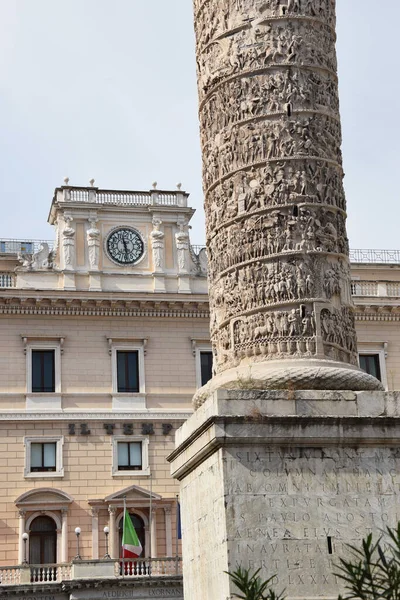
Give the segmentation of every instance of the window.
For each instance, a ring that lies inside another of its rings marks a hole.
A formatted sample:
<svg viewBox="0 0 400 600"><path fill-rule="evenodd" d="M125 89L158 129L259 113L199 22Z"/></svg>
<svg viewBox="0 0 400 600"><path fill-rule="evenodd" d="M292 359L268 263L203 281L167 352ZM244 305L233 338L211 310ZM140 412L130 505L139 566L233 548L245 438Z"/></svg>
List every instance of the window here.
<svg viewBox="0 0 400 600"><path fill-rule="evenodd" d="M387 391L388 389L388 385L386 365L386 359L388 355L388 346L387 342L362 342L358 341L359 359L359 364L361 369L380 380Z"/></svg>
<svg viewBox="0 0 400 600"><path fill-rule="evenodd" d="M113 456L112 475L115 476L145 476L150 475L148 456L149 437L144 436L113 436L112 444L113 446Z"/></svg>
<svg viewBox="0 0 400 600"><path fill-rule="evenodd" d="M139 353L137 350L133 351L122 351L118 350L117 353L117 391L120 393L135 393L139 392Z"/></svg>
<svg viewBox="0 0 400 600"><path fill-rule="evenodd" d="M213 356L211 351L200 351L200 359L201 381L201 386L206 385L211 378L213 374L212 370L213 366Z"/></svg>
<svg viewBox="0 0 400 600"><path fill-rule="evenodd" d="M118 442L118 470L142 470L142 442Z"/></svg>
<svg viewBox="0 0 400 600"><path fill-rule="evenodd" d="M144 359L146 352L147 339L111 338L107 338L112 364L112 406L113 410L141 410L146 409L145 384L145 376Z"/></svg>
<svg viewBox="0 0 400 600"><path fill-rule="evenodd" d="M22 335L26 357L26 376L27 400L27 408L61 408L61 356L63 352L64 337L30 336Z"/></svg>
<svg viewBox="0 0 400 600"><path fill-rule="evenodd" d="M382 381L380 365L379 354L360 354L359 358L360 364L360 368L369 374Z"/></svg>
<svg viewBox="0 0 400 600"><path fill-rule="evenodd" d="M32 385L31 389L33 393L55 393L55 349L50 350L32 350Z"/></svg>
<svg viewBox="0 0 400 600"><path fill-rule="evenodd" d="M28 478L37 477L62 477L64 473L62 457L63 439L62 435L57 437L39 438L28 437L24 439L25 449L25 463L24 476Z"/></svg>
<svg viewBox="0 0 400 600"><path fill-rule="evenodd" d="M196 387L199 388L207 384L213 375L213 359L212 348L209 340L202 340L191 338L192 350L193 355L195 358L196 380Z"/></svg>
<svg viewBox="0 0 400 600"><path fill-rule="evenodd" d="M56 471L56 442L39 443L35 442L36 443L31 443L31 472L39 472Z"/></svg>

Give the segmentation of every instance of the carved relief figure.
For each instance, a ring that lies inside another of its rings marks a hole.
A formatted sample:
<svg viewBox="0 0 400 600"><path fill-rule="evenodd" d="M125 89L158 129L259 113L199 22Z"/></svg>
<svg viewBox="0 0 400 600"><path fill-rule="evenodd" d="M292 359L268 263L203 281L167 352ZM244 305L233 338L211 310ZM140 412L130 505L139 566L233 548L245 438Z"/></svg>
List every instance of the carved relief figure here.
<svg viewBox="0 0 400 600"><path fill-rule="evenodd" d="M94 217L89 219L90 226L87 231L87 235L88 251L90 268L97 271L99 264L100 240L100 230L96 226L98 219Z"/></svg>
<svg viewBox="0 0 400 600"><path fill-rule="evenodd" d="M65 225L62 233L63 237L62 244L63 242L64 261L65 269L70 270L74 269L75 255L75 230L71 226L72 221L73 221L72 217L66 216L64 217Z"/></svg>
<svg viewBox="0 0 400 600"><path fill-rule="evenodd" d="M162 270L164 265L164 233L159 229L162 223L161 219L153 218L153 230L150 235L151 239L154 266L156 270Z"/></svg>
<svg viewBox="0 0 400 600"><path fill-rule="evenodd" d="M180 272L187 272L188 268L189 254L189 234L187 230L188 227L186 219L182 218L178 222L179 231L175 235L176 244L178 260L178 267Z"/></svg>

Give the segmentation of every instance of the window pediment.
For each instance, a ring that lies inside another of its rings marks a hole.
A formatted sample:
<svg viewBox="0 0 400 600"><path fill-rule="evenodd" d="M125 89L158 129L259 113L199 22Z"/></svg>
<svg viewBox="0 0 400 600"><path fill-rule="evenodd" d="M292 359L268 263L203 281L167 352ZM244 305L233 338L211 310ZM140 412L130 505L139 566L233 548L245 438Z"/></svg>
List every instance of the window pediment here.
<svg viewBox="0 0 400 600"><path fill-rule="evenodd" d="M21 509L23 508L28 509L36 509L39 507L47 507L51 506L55 508L61 508L67 506L73 502L73 498L65 492L54 488L39 488L37 489L31 490L19 496L15 501L16 506Z"/></svg>
<svg viewBox="0 0 400 600"><path fill-rule="evenodd" d="M104 500L107 503L114 503L123 502L125 496L127 501L134 500L148 500L152 497L152 500L160 500L163 498L158 494L157 494L139 486L133 485L107 496Z"/></svg>

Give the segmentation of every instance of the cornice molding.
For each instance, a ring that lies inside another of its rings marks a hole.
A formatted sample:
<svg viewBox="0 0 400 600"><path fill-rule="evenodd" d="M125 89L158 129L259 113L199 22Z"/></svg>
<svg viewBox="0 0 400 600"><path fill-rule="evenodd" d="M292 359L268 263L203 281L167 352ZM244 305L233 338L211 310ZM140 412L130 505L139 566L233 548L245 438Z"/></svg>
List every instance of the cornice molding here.
<svg viewBox="0 0 400 600"><path fill-rule="evenodd" d="M97 297L68 296L62 295L33 292L22 296L0 296L0 314L9 315L79 316L149 317L180 318L209 318L208 296L204 295L204 299L200 296L180 298L127 298L104 296Z"/></svg>
<svg viewBox="0 0 400 600"><path fill-rule="evenodd" d="M147 411L139 412L120 412L122 413L100 412L95 413L89 412L73 412L69 413L53 411L40 412L12 411L8 412L0 412L0 421L83 421L130 421L134 420L157 421L162 420L185 421L192 416L193 412L176 412L172 411L156 412L152 413Z"/></svg>

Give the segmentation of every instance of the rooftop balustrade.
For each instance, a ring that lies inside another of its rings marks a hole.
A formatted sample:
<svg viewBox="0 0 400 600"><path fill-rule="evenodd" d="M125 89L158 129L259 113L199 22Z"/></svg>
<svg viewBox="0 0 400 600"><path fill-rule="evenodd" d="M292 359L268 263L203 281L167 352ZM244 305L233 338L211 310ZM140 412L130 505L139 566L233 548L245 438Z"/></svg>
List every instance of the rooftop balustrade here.
<svg viewBox="0 0 400 600"><path fill-rule="evenodd" d="M54 200L61 202L92 203L105 205L134 206L152 206L150 205L177 207L187 207L187 202L189 194L179 189L174 191L168 191L155 189L148 191L132 191L108 190L91 187L64 186L55 190Z"/></svg>

